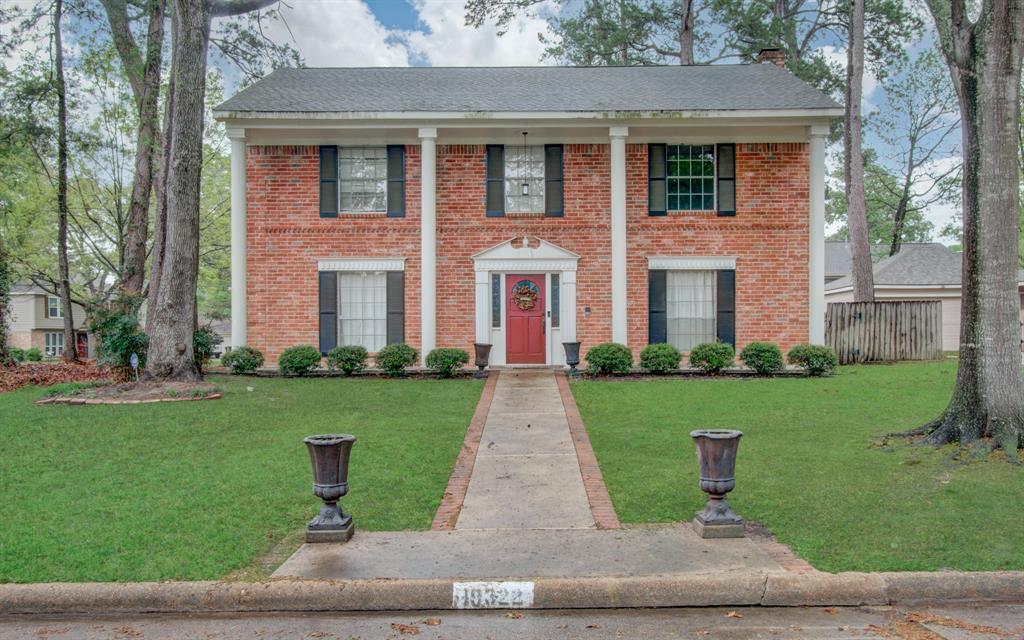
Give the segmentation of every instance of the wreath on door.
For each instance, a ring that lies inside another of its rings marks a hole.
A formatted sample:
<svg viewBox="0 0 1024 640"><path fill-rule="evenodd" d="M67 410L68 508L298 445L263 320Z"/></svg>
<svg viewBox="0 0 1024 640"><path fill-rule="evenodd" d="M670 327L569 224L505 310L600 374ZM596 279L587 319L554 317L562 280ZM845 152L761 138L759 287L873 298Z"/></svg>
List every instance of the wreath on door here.
<svg viewBox="0 0 1024 640"><path fill-rule="evenodd" d="M529 280L521 280L515 284L512 290L512 299L518 308L524 311L528 311L535 308L539 294L539 288L535 283Z"/></svg>

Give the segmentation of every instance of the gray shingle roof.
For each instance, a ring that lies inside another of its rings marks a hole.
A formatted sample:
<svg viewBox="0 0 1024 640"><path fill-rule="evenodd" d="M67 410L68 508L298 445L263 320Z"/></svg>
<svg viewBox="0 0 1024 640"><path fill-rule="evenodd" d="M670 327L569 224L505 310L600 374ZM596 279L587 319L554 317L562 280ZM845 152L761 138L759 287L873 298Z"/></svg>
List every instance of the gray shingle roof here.
<svg viewBox="0 0 1024 640"><path fill-rule="evenodd" d="M276 71L217 106L215 112L283 112L290 113L341 112L506 112L511 111L534 112L745 110L798 109L836 109L839 105L819 91L773 63L738 65L653 66L637 67L527 67L283 68Z"/></svg>
<svg viewBox="0 0 1024 640"><path fill-rule="evenodd" d="M849 243L840 241L827 241L825 244L825 271L826 275L850 274L851 270L851 265L852 257L850 252Z"/></svg>
<svg viewBox="0 0 1024 640"><path fill-rule="evenodd" d="M961 285L962 261L962 253L956 252L939 243L909 243L903 245L899 253L894 256L884 258L873 266L874 285L893 286L957 286ZM826 284L826 291L852 286L852 280L850 275ZM1019 270L1018 275L1018 282L1024 282L1024 270Z"/></svg>

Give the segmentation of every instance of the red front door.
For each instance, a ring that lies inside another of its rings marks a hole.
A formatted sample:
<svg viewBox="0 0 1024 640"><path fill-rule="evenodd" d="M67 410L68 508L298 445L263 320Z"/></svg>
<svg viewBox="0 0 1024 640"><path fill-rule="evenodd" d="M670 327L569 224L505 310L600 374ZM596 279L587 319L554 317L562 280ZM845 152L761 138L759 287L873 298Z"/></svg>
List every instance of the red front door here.
<svg viewBox="0 0 1024 640"><path fill-rule="evenodd" d="M508 335L506 360L510 364L546 364L546 335L544 275L517 275L507 274L506 279L506 300Z"/></svg>

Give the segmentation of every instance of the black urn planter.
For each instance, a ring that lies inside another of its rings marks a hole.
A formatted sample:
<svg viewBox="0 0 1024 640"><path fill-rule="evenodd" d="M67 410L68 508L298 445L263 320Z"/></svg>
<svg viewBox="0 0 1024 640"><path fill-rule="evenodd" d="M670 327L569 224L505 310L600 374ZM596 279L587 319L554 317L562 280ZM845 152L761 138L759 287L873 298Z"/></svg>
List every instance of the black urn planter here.
<svg viewBox="0 0 1024 640"><path fill-rule="evenodd" d="M343 512L339 504L339 499L348 493L348 472L351 449L356 440L355 436L342 434L313 435L304 439L308 449L313 472L313 493L324 501L324 505L317 516L307 524L305 538L307 542L347 542L354 534L354 524L351 516Z"/></svg>
<svg viewBox="0 0 1024 640"><path fill-rule="evenodd" d="M730 538L743 537L743 521L731 508L725 498L726 494L735 488L735 474L736 458L739 441L743 434L736 430L696 430L689 433L696 446L700 477L699 486L709 497L706 507L695 515L694 525L697 532L704 538Z"/></svg>
<svg viewBox="0 0 1024 640"><path fill-rule="evenodd" d="M570 368L569 374L571 377L575 377L579 375L577 368L580 362L580 349L581 343L577 341L578 342L562 342L565 353L565 362Z"/></svg>
<svg viewBox="0 0 1024 640"><path fill-rule="evenodd" d="M485 378L487 375L485 371L489 364L489 356L492 346L491 344L485 343L474 343L475 357L475 361L474 363L478 370L473 376L477 378Z"/></svg>

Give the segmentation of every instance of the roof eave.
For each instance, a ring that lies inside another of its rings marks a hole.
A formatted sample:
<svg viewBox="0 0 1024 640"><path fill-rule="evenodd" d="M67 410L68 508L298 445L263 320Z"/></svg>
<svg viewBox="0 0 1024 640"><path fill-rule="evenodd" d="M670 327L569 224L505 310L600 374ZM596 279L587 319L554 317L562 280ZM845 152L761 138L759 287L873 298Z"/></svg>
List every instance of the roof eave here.
<svg viewBox="0 0 1024 640"><path fill-rule="evenodd" d="M627 110L595 111L511 111L503 112L481 111L360 111L254 111L223 109L215 109L212 116L219 121L265 120L368 121L382 120L401 121L421 121L512 120L603 120L607 121L650 120L670 122L701 119L732 119L835 118L843 115L843 109L835 107L817 108L718 110L637 111Z"/></svg>

